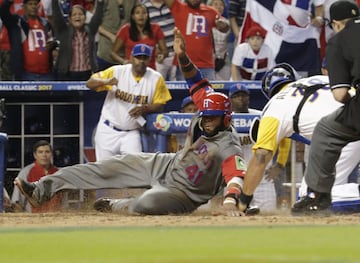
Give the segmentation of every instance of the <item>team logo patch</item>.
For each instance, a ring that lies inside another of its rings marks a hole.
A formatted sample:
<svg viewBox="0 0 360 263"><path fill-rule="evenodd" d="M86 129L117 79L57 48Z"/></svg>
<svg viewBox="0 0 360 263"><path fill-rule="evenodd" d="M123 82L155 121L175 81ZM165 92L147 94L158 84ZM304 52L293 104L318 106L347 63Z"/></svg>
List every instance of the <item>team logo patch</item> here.
<svg viewBox="0 0 360 263"><path fill-rule="evenodd" d="M209 99L204 99L203 102L203 108L206 109L207 109L214 103L213 100Z"/></svg>
<svg viewBox="0 0 360 263"><path fill-rule="evenodd" d="M168 116L162 114L158 114L160 115L157 115L156 120L153 124L155 128L164 132L168 131L172 123L172 119Z"/></svg>
<svg viewBox="0 0 360 263"><path fill-rule="evenodd" d="M242 158L238 156L235 156L236 169L239 170L246 170L247 168L247 166Z"/></svg>

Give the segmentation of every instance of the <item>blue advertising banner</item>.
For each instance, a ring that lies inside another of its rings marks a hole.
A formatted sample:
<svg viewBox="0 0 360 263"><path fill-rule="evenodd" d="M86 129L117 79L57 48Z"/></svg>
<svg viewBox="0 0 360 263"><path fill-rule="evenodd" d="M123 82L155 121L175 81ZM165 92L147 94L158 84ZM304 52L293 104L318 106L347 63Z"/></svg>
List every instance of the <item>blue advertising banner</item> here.
<svg viewBox="0 0 360 263"><path fill-rule="evenodd" d="M0 81L0 91L77 91L90 90L86 87L85 82L61 81L44 82L40 81L36 82L30 81ZM187 90L188 88L185 81L167 81L166 84L170 90ZM224 89L226 90L230 88L230 86L239 82L225 81L213 81L211 83L214 89ZM259 90L261 87L261 82L257 81L242 81L241 83L246 86L250 90Z"/></svg>
<svg viewBox="0 0 360 263"><path fill-rule="evenodd" d="M147 116L146 130L156 135L155 144L156 142L155 151L165 152L166 150L167 139L166 139L168 135L176 133L186 133L188 128L190 125L193 114L175 113L163 113L159 114L151 114ZM260 117L260 115L250 114L233 114L232 121L233 125L237 132L241 133L245 133L249 132L252 121L256 118Z"/></svg>

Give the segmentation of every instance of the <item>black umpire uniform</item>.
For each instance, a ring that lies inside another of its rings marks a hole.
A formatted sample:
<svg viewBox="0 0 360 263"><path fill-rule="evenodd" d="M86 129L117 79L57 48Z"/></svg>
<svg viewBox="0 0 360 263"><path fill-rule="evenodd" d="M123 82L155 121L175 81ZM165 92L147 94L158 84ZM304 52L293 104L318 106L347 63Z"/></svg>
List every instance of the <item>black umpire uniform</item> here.
<svg viewBox="0 0 360 263"><path fill-rule="evenodd" d="M336 34L329 40L326 50L326 60L331 89L343 88L344 94L350 98L340 109L320 120L314 130L309 155L308 164L305 174L305 180L309 187L309 194L306 200L301 200L294 204L291 212L303 212L314 213L318 210L327 210L331 204L331 191L335 178L335 165L340 155L342 148L350 142L360 140L360 28L359 7L352 1L341 0L332 4L330 8L331 24L334 20L342 22L346 19L350 19L346 23L342 29L339 27ZM346 92L346 88L350 89L353 85L357 89L356 94L352 99Z"/></svg>

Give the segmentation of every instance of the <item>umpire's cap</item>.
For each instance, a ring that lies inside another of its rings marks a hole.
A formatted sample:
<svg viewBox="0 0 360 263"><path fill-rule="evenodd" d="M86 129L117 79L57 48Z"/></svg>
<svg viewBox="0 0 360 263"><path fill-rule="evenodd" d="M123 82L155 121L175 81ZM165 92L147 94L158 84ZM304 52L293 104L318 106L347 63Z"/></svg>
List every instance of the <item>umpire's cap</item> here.
<svg viewBox="0 0 360 263"><path fill-rule="evenodd" d="M349 18L358 17L359 15L359 8L357 4L353 1L347 0L341 0L334 2L330 7L330 27L333 20L335 20L340 21Z"/></svg>

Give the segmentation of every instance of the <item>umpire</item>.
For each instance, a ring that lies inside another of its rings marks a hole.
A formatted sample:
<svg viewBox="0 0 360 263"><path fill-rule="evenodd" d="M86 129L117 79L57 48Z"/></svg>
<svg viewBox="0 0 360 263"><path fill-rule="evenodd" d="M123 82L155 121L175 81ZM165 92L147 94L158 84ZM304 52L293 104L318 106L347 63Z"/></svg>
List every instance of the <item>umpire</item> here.
<svg viewBox="0 0 360 263"><path fill-rule="evenodd" d="M326 58L331 89L336 100L344 104L344 106L329 115L322 118L318 123L314 131L310 150L307 170L305 172L305 180L309 187L309 192L308 196L304 197L294 204L292 208L292 214L319 214L328 212L331 204L331 190L335 177L335 165L340 155L342 148L350 142L360 140L360 26L359 8L354 1L339 0L333 3L330 8L330 25L336 34L329 40L326 50ZM356 96L351 95L350 90L352 86L356 88Z"/></svg>

